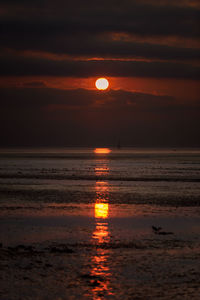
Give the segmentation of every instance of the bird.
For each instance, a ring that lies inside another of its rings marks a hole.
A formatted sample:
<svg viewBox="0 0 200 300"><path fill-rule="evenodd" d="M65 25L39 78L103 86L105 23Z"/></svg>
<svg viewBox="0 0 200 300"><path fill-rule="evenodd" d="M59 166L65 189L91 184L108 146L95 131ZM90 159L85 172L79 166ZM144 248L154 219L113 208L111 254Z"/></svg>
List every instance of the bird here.
<svg viewBox="0 0 200 300"><path fill-rule="evenodd" d="M158 227L152 226L152 229L155 234L162 235L170 235L175 234L173 232L169 232L161 231L162 229L162 227Z"/></svg>
<svg viewBox="0 0 200 300"><path fill-rule="evenodd" d="M155 233L159 233L159 232L162 228L163 227L158 227L152 226L152 228L154 232Z"/></svg>

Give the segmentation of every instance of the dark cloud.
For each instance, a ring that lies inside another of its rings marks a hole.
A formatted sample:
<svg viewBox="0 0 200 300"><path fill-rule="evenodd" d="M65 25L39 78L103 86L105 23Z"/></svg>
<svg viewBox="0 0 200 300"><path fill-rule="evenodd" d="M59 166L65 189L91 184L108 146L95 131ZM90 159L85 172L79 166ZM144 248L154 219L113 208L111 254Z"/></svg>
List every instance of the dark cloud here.
<svg viewBox="0 0 200 300"><path fill-rule="evenodd" d="M188 145L199 146L200 104L199 102L180 104L172 97L164 96L157 96L149 94L128 92L123 90L103 92L82 89L72 90L63 90L44 88L16 88L14 89L0 89L1 108L0 115L0 123L1 129L0 136L1 146L31 146L35 145L46 146L64 146L75 145L89 146L115 145L119 136L125 145L140 146L175 146Z"/></svg>
<svg viewBox="0 0 200 300"><path fill-rule="evenodd" d="M15 34L19 40L23 36L31 40L30 33L34 38L34 32L39 38L51 35L58 35L84 32L88 33L111 32L128 32L144 36L151 35L173 35L198 37L199 32L198 23L200 11L194 7L168 5L171 3L163 5L152 5L151 1L145 3L141 1L103 1L95 2L78 0L80 1L28 1L24 2L18 1L18 5L14 2L10 2L10 9L12 9L12 4L14 5L13 9L17 10L19 6L20 15L15 15L11 14L11 21L9 16L2 21L2 36L9 34ZM7 6L9 1L6 1Z"/></svg>
<svg viewBox="0 0 200 300"><path fill-rule="evenodd" d="M41 88L46 87L46 84L42 81L31 81L29 82L23 83L23 87L26 87L24 88L29 87L32 88L30 87Z"/></svg>
<svg viewBox="0 0 200 300"><path fill-rule="evenodd" d="M133 61L107 60L86 61L66 60L53 60L41 58L27 57L7 55L0 56L0 76L33 76L37 75L52 76L81 77L101 76L132 77L176 78L200 79L200 68L192 66L192 65L176 63L154 62Z"/></svg>
<svg viewBox="0 0 200 300"><path fill-rule="evenodd" d="M189 98L187 103L179 102L174 98L166 96L158 96L142 93L134 93L120 90L116 91L100 92L80 89L76 90L63 90L47 88L39 77L47 76L87 78L96 76L162 78L200 79L199 52L198 46L200 9L197 1L143 0L103 0L99 1L79 0L70 1L62 0L52 1L26 0L2 0L0 4L0 76L9 80L18 76L26 76L25 84L19 84L20 88L10 89L0 89L0 142L2 146L21 146L34 145L63 146L74 145L81 146L115 144L119 137L124 144L135 146L193 146L200 146L199 141L199 102L192 102ZM171 40L171 46L166 42ZM102 57L107 60L97 60Z"/></svg>
<svg viewBox="0 0 200 300"><path fill-rule="evenodd" d="M68 109L74 107L84 108L91 107L99 108L105 106L106 109L116 109L121 108L126 109L134 106L134 109L154 109L159 107L161 109L171 106L175 107L174 98L167 96L160 96L149 94L119 90L100 91L94 90L78 89L64 90L49 88L1 88L0 90L1 108L5 108L22 107L28 109L42 109L47 108L51 105L59 106Z"/></svg>
<svg viewBox="0 0 200 300"><path fill-rule="evenodd" d="M177 42L183 38L198 39L199 35L199 25L200 9L196 6L187 5L187 1L161 1L134 1L126 0L122 1L106 0L95 2L78 0L72 1L51 1L1 1L2 12L0 24L0 33L1 49L8 49L20 51L35 51L53 53L58 55L65 54L71 57L81 59L100 57L114 60L113 61L83 62L63 61L57 62L45 59L21 58L13 52L16 57L2 57L0 75L46 75L87 77L92 76L98 76L101 72L108 76L138 76L188 78L199 78L199 69L188 65L174 64L173 61L181 61L194 62L199 61L199 49L192 49L189 44L182 43L182 47L157 44L144 42L146 38L156 38L176 37ZM116 58L120 59L141 58L158 61L154 63L114 61ZM119 38L114 40L112 35L120 33L134 36L135 40ZM168 60L170 64L161 63L160 60Z"/></svg>
<svg viewBox="0 0 200 300"><path fill-rule="evenodd" d="M40 51L57 54L66 54L72 57L92 58L96 57L107 58L141 58L163 60L176 60L181 61L188 60L195 61L200 59L200 54L199 49L178 47L148 43L144 43L140 42L123 40L115 40L109 36L94 36L90 35L72 36L63 37L59 35L45 38L38 43L33 39L33 35L31 41L25 39L20 43L16 43L13 39L9 39L5 46L19 50L23 50Z"/></svg>

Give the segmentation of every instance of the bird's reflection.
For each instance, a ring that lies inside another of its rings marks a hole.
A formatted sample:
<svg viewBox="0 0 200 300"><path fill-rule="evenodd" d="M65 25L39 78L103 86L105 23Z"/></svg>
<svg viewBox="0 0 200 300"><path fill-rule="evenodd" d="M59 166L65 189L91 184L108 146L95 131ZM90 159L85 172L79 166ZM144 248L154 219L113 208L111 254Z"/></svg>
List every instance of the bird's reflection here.
<svg viewBox="0 0 200 300"><path fill-rule="evenodd" d="M109 210L109 187L108 182L104 181L97 181L95 186L96 192L96 200L94 206L94 213L96 225L93 233L92 238L95 243L96 247L96 252L92 259L92 264L91 275L93 279L92 288L92 295L94 300L102 299L102 296L105 297L113 294L110 287L110 279L111 275L109 266L108 261L110 254L110 249L105 246L109 243L110 239L110 234L108 226ZM109 168L104 166L103 168L107 173ZM99 168L95 171L99 172Z"/></svg>

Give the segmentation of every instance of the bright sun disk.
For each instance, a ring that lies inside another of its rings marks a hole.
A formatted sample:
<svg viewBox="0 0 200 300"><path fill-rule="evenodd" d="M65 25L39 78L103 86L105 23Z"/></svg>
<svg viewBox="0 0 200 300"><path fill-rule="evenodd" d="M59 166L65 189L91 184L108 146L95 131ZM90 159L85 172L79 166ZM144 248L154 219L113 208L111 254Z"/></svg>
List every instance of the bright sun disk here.
<svg viewBox="0 0 200 300"><path fill-rule="evenodd" d="M108 80L105 78L98 78L95 83L96 88L99 90L106 90L108 88L109 84Z"/></svg>

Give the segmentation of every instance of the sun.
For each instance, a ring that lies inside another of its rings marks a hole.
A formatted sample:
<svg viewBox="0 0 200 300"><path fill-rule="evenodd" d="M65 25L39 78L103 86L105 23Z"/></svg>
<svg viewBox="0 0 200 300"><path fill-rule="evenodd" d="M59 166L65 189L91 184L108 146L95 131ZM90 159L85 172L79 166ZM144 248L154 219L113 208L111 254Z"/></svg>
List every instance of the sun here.
<svg viewBox="0 0 200 300"><path fill-rule="evenodd" d="M108 88L109 84L108 80L105 78L98 78L95 83L96 88L99 90L106 90Z"/></svg>

